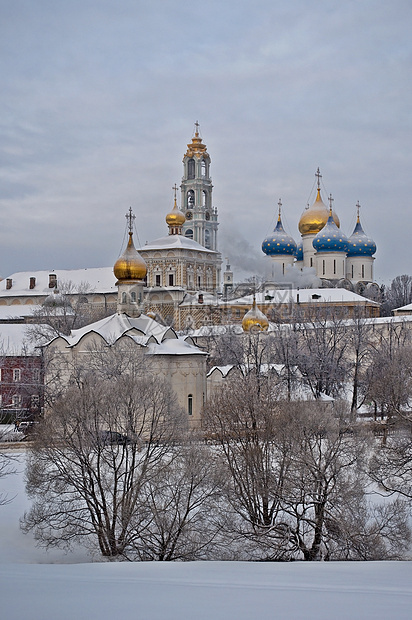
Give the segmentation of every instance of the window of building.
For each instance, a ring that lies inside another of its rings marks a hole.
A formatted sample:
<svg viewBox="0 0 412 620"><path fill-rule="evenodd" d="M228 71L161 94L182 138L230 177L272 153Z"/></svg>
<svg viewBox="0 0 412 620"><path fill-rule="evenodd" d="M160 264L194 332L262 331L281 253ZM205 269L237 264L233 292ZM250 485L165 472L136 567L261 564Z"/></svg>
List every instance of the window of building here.
<svg viewBox="0 0 412 620"><path fill-rule="evenodd" d="M313 259L311 256L310 261L310 267L313 267Z"/></svg>
<svg viewBox="0 0 412 620"><path fill-rule="evenodd" d="M362 278L366 277L365 276L365 273L364 264L362 264Z"/></svg>
<svg viewBox="0 0 412 620"><path fill-rule="evenodd" d="M22 403L22 399L21 395L13 395L12 398L12 406L16 408L20 408Z"/></svg>
<svg viewBox="0 0 412 620"><path fill-rule="evenodd" d="M131 301L135 303L136 301L136 293L137 292L133 291L131 293Z"/></svg>
<svg viewBox="0 0 412 620"><path fill-rule="evenodd" d="M174 274L169 274L168 276L169 286L173 287L174 285Z"/></svg>
<svg viewBox="0 0 412 620"><path fill-rule="evenodd" d="M127 300L126 292L123 292L122 295L122 303L125 304L126 304Z"/></svg>
<svg viewBox="0 0 412 620"><path fill-rule="evenodd" d="M352 264L351 269L351 276L353 280L354 274L354 267Z"/></svg>
<svg viewBox="0 0 412 620"><path fill-rule="evenodd" d="M195 163L194 159L189 159L188 162L188 179L194 179L195 177Z"/></svg>
<svg viewBox="0 0 412 620"><path fill-rule="evenodd" d="M0 367L0 381L2 381L3 380L2 375L2 370Z"/></svg>
<svg viewBox="0 0 412 620"><path fill-rule="evenodd" d="M193 230L191 229L187 229L185 232L185 237L192 239L193 239Z"/></svg>
<svg viewBox="0 0 412 620"><path fill-rule="evenodd" d="M16 382L20 382L21 380L21 369L17 368L13 369L13 381Z"/></svg>
<svg viewBox="0 0 412 620"><path fill-rule="evenodd" d="M211 249L211 235L209 230L207 228L205 231L205 246L207 249Z"/></svg>
<svg viewBox="0 0 412 620"><path fill-rule="evenodd" d="M207 165L205 160L202 160L201 165L201 173L202 177L206 177L207 175Z"/></svg>
<svg viewBox="0 0 412 620"><path fill-rule="evenodd" d="M190 394L188 396L188 415L190 415L190 417L193 413L193 396L194 395Z"/></svg>
<svg viewBox="0 0 412 620"><path fill-rule="evenodd" d="M194 190L189 190L187 193L187 207L190 209L194 208L195 200Z"/></svg>
<svg viewBox="0 0 412 620"><path fill-rule="evenodd" d="M322 260L323 266L322 272L324 276L325 274L325 260Z"/></svg>
<svg viewBox="0 0 412 620"><path fill-rule="evenodd" d="M40 405L40 399L39 395L32 395L31 398L31 408L34 409L38 409Z"/></svg>
<svg viewBox="0 0 412 620"><path fill-rule="evenodd" d="M198 283L198 287L201 288L201 276L199 276L197 277Z"/></svg>
<svg viewBox="0 0 412 620"><path fill-rule="evenodd" d="M155 277L155 286L159 286L160 288L161 284L161 276L160 274L156 274Z"/></svg>
<svg viewBox="0 0 412 620"><path fill-rule="evenodd" d="M36 368L34 369L33 370L33 381L35 382L39 382L40 380L40 369Z"/></svg>
<svg viewBox="0 0 412 620"><path fill-rule="evenodd" d="M336 259L334 259L334 262L333 273L336 274Z"/></svg>

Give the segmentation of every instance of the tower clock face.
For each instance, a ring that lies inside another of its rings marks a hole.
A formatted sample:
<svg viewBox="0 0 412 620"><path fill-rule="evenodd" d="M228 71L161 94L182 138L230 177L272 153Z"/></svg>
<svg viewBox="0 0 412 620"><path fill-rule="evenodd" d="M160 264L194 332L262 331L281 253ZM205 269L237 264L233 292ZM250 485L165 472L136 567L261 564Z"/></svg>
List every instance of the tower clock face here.
<svg viewBox="0 0 412 620"><path fill-rule="evenodd" d="M191 220L193 215L192 211L188 210L188 212L187 210L185 216L187 220Z"/></svg>
<svg viewBox="0 0 412 620"><path fill-rule="evenodd" d="M210 220L210 213L207 211L205 214L205 218L206 220Z"/></svg>

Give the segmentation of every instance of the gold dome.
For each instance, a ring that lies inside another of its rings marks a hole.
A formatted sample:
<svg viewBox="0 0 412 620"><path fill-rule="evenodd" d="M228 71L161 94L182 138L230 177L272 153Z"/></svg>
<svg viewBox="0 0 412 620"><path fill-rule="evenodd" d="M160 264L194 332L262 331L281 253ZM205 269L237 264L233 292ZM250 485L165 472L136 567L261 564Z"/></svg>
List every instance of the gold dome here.
<svg viewBox="0 0 412 620"><path fill-rule="evenodd" d="M176 197L174 201L174 206L171 212L166 215L166 222L169 227L179 227L183 226L183 225L186 220L185 215L178 209L176 199Z"/></svg>
<svg viewBox="0 0 412 620"><path fill-rule="evenodd" d="M252 307L244 316L242 322L242 327L244 332L266 331L269 326L269 322L267 318L259 309L256 305L256 301L254 297Z"/></svg>
<svg viewBox="0 0 412 620"><path fill-rule="evenodd" d="M122 256L118 258L113 268L114 274L118 280L143 280L147 273L147 266L145 262L134 247L133 238L133 233L129 230L129 239L127 247Z"/></svg>
<svg viewBox="0 0 412 620"><path fill-rule="evenodd" d="M317 234L325 225L328 219L330 210L322 201L319 187L317 190L317 196L313 205L305 210L302 215L299 222L299 230L302 235L313 234ZM336 225L340 228L340 222L338 217L335 212L332 212L333 218Z"/></svg>

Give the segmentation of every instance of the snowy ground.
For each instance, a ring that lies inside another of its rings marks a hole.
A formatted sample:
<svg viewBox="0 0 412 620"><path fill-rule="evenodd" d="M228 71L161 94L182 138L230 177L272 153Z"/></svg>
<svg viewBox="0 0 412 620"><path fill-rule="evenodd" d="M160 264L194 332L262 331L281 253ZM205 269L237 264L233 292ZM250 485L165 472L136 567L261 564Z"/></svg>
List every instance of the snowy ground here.
<svg viewBox="0 0 412 620"><path fill-rule="evenodd" d="M192 617L198 620L249 620L257 618L335 620L412 619L412 562L330 563L236 563L232 562L158 563L92 563L84 550L80 549L68 556L58 550L48 553L36 548L33 539L20 533L17 521L29 504L23 489L22 460L19 466L19 474L0 480L0 492L7 491L16 497L11 503L0 508L0 586L1 616L8 620L113 620L124 617L146 620L185 620Z"/></svg>

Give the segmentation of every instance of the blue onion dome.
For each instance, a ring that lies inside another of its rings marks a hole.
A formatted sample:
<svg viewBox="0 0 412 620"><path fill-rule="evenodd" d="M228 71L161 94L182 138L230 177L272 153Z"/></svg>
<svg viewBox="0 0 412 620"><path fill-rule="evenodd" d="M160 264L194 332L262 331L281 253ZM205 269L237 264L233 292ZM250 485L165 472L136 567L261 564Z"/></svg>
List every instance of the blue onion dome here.
<svg viewBox="0 0 412 620"><path fill-rule="evenodd" d="M357 206L358 210L357 220L354 231L348 240L348 256L365 256L363 255L372 256L376 251L376 243L372 239L367 236L363 230L361 223L360 224L359 209L360 206L358 202Z"/></svg>
<svg viewBox="0 0 412 620"><path fill-rule="evenodd" d="M304 256L303 255L303 242L300 242L297 246L296 254L295 254L297 262L298 261L303 261Z"/></svg>
<svg viewBox="0 0 412 620"><path fill-rule="evenodd" d="M330 207L329 217L326 224L315 237L312 243L314 249L318 252L347 252L348 248L348 239L337 226L333 217L332 208Z"/></svg>
<svg viewBox="0 0 412 620"><path fill-rule="evenodd" d="M297 247L296 243L292 237L286 233L283 227L281 219L281 203L279 200L279 212L277 224L272 234L265 238L262 244L262 250L267 256L280 255L295 255Z"/></svg>

